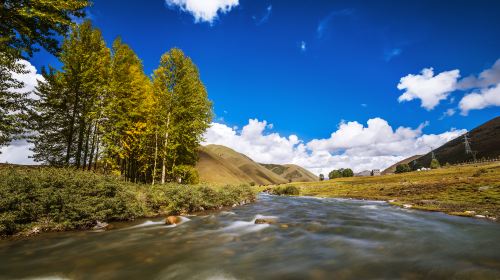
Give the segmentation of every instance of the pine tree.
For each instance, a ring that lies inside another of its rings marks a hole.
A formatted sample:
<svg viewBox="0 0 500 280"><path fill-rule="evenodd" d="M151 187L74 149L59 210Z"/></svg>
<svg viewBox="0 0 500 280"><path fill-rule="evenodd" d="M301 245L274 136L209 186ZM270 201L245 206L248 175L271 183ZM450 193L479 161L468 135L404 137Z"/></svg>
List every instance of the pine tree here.
<svg viewBox="0 0 500 280"><path fill-rule="evenodd" d="M102 104L107 90L108 84L110 57L110 52L105 43L99 30L92 28L91 23L87 21L73 29L71 33L64 41L61 54L59 58L63 64L61 71L56 74L52 73L53 77L48 78L46 82L39 86L38 94L40 98L37 107L40 112L37 117L38 131L44 131L44 133L34 137L32 141L35 145L35 159L45 161L56 156L45 154L53 151L46 150L41 147L55 146L64 147L64 153L57 156L59 162L60 156L64 158L62 165L73 165L79 168L90 168L93 156L91 148L97 133L96 124L102 116ZM43 138L42 135L56 132L59 128L64 135L64 143L60 143L59 137L56 143L51 143L55 138ZM57 123L63 127L52 126L42 120L49 117L58 119L64 119L64 123Z"/></svg>
<svg viewBox="0 0 500 280"><path fill-rule="evenodd" d="M197 149L202 139L202 135L208 127L212 117L211 103L208 99L206 90L200 79L198 70L189 57L185 56L181 50L175 48L162 55L159 68L154 71L153 86L157 102L155 105L158 119L157 126L159 139L163 139L159 143L159 154L161 165L161 182L164 183L168 177L172 180L177 179L176 167L186 165L190 166L195 164L197 160ZM179 168L184 170L185 166Z"/></svg>

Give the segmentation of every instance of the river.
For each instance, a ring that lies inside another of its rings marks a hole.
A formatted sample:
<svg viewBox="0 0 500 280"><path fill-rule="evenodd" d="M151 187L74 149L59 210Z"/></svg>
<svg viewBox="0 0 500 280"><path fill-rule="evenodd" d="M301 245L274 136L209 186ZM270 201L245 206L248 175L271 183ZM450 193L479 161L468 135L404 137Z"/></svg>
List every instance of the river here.
<svg viewBox="0 0 500 280"><path fill-rule="evenodd" d="M486 220L458 217L437 213L398 208L382 202L339 199L322 199L306 197L283 197L260 195L257 202L229 210L184 217L184 222L176 226L165 226L161 219L140 220L132 222L115 224L115 229L102 232L80 232L48 233L27 239L0 241L0 279L372 279L449 279L500 279L500 224ZM254 224L255 219L263 216L276 216L278 224Z"/></svg>

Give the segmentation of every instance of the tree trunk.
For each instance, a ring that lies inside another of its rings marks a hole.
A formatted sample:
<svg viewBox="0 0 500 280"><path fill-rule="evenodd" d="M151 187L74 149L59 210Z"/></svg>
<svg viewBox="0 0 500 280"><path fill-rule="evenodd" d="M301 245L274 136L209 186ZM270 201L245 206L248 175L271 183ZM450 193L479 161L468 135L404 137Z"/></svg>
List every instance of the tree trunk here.
<svg viewBox="0 0 500 280"><path fill-rule="evenodd" d="M87 166L87 161L89 149L89 142L91 138L90 137L92 129L92 123L89 123L87 130L87 132L85 138L86 138L85 142L84 155L82 169L85 170Z"/></svg>
<svg viewBox="0 0 500 280"><path fill-rule="evenodd" d="M153 186L155 182L156 170L157 160L158 146L157 141L158 143L158 133L156 129L155 131L155 147L154 162L152 178L152 184Z"/></svg>
<svg viewBox="0 0 500 280"><path fill-rule="evenodd" d="M73 144L73 140L74 128L76 117L79 100L79 95L77 92L75 99L75 101L73 105L73 109L72 116L70 122L70 128L68 136L66 154L65 164L68 165L71 157L71 148Z"/></svg>
<svg viewBox="0 0 500 280"><path fill-rule="evenodd" d="M164 153L163 152L162 170L162 174L161 183L163 184L165 183L166 171L166 151L168 143L168 138L169 134L168 132L170 121L170 111L167 116L166 131L165 135L165 139L163 151Z"/></svg>

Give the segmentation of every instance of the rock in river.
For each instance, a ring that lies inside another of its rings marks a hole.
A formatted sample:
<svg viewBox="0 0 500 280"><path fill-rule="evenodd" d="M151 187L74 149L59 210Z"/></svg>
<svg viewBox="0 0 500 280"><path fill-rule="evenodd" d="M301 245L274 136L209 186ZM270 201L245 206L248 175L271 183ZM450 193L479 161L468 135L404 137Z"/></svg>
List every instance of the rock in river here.
<svg viewBox="0 0 500 280"><path fill-rule="evenodd" d="M273 217L263 217L255 219L255 224L273 224L277 223L277 218Z"/></svg>
<svg viewBox="0 0 500 280"><path fill-rule="evenodd" d="M165 224L170 225L178 224L181 223L182 220L181 217L177 216L168 216L165 220Z"/></svg>
<svg viewBox="0 0 500 280"><path fill-rule="evenodd" d="M109 224L105 222L96 221L96 225L93 228L93 230L105 230L109 228Z"/></svg>

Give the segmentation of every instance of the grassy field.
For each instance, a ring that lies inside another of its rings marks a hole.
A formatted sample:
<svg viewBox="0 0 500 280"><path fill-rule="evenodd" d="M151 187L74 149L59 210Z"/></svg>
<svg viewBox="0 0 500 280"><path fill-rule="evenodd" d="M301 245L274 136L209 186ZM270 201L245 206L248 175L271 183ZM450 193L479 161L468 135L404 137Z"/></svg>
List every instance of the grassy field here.
<svg viewBox="0 0 500 280"><path fill-rule="evenodd" d="M125 182L117 177L100 175L90 172L54 168L36 167L4 166L0 166L0 236L7 236L16 234L25 235L36 232L88 229L94 227L98 222L106 222L124 220L130 220L141 217L176 214L181 214L218 208L255 200L255 192L248 186L225 186L169 184L152 186Z"/></svg>
<svg viewBox="0 0 500 280"><path fill-rule="evenodd" d="M351 198L362 199L385 200L395 205L404 206L422 210L439 211L455 215L471 216L480 215L494 219L500 218L500 163L491 163L487 164L448 167L434 170L372 177L360 177L342 178L320 182L304 183L295 183L289 184L299 188L301 195L309 196Z"/></svg>

